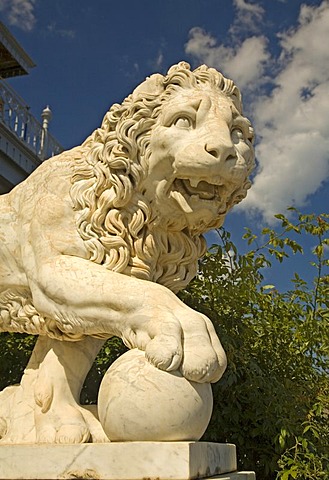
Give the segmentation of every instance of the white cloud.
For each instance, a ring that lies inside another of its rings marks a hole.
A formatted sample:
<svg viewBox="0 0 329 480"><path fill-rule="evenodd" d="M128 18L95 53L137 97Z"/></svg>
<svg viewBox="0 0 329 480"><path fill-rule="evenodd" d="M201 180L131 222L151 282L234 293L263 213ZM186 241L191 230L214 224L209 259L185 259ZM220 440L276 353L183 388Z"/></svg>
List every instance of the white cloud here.
<svg viewBox="0 0 329 480"><path fill-rule="evenodd" d="M269 54L267 51L267 39L263 36L254 36L247 38L241 43L231 46L218 45L215 38L197 26L189 31L189 39L185 46L186 53L195 57L198 61L203 62L220 70L229 77L232 77L241 89L254 89L257 84L263 81L262 77L267 62L269 58Z"/></svg>
<svg viewBox="0 0 329 480"><path fill-rule="evenodd" d="M297 26L286 32L277 34L281 53L278 59L271 58L267 49L266 37L253 35L241 41L237 39L232 47L219 46L214 37L199 29L194 28L190 33L190 38L186 46L186 51L198 59L218 68L225 74L232 77L241 88L243 93L248 93L250 85L257 93L257 87L269 79L272 73L272 91L267 95L260 95L252 100L251 110L258 141L256 152L259 165L252 188L239 208L249 211L259 211L267 221L271 221L273 214L283 211L289 205L302 206L307 202L308 196L316 192L329 175L329 51L326 40L329 36L329 1L325 0L318 6L301 5ZM245 0L235 0L236 5L244 8L246 4ZM257 4L248 4L255 8Z"/></svg>
<svg viewBox="0 0 329 480"><path fill-rule="evenodd" d="M71 38L71 39L75 38L75 31L71 29L66 29L58 28L56 22L54 22L48 25L47 26L47 31L51 34L53 34L59 36L63 38Z"/></svg>
<svg viewBox="0 0 329 480"><path fill-rule="evenodd" d="M154 69L157 70L161 71L161 70L163 66L164 56L162 50L159 50L159 51L156 58L154 62Z"/></svg>
<svg viewBox="0 0 329 480"><path fill-rule="evenodd" d="M269 58L269 54L267 50L267 39L263 36L256 37L254 36L244 40L243 42L226 63L225 68L229 76L232 76L241 89L254 89L256 85L262 82L262 77L267 62Z"/></svg>
<svg viewBox="0 0 329 480"><path fill-rule="evenodd" d="M262 7L256 3L248 3L247 1L243 0L233 0L233 4L235 5L239 12L243 13L247 12L259 19L263 18L264 11L263 7Z"/></svg>
<svg viewBox="0 0 329 480"><path fill-rule="evenodd" d="M254 32L255 33L259 32L260 28L262 24L265 11L263 7L256 3L249 3L244 0L232 0L236 10L236 15L233 23L230 29L230 33L233 35L241 35L244 31L250 33Z"/></svg>
<svg viewBox="0 0 329 480"><path fill-rule="evenodd" d="M0 0L0 12L4 13L5 18L9 25L15 26L25 31L30 31L35 27L36 19L34 13L35 0Z"/></svg>
<svg viewBox="0 0 329 480"><path fill-rule="evenodd" d="M229 30L228 38L226 44L218 44L217 40L210 34L198 27L192 28L189 33L189 38L185 48L186 53L190 54L200 61L219 69L228 77L232 77L240 88L245 91L249 90L253 90L264 82L264 74L267 63L270 57L267 47L267 40L265 36L259 34L260 27L262 23L265 11L258 3L249 3L245 0L233 0L236 14L233 22Z"/></svg>
<svg viewBox="0 0 329 480"><path fill-rule="evenodd" d="M253 187L241 208L246 209L254 208L262 211L264 217L268 220L276 213L285 209L288 205L293 204L298 207L303 206L307 201L308 196L314 193L329 176L329 167L329 52L324 41L329 35L329 2L325 1L318 7L301 6L298 27L280 36L282 50L281 59L281 69L275 79L275 88L269 97L259 99L255 106L255 126L261 137L257 150L257 157L259 164L259 172L255 178Z"/></svg>

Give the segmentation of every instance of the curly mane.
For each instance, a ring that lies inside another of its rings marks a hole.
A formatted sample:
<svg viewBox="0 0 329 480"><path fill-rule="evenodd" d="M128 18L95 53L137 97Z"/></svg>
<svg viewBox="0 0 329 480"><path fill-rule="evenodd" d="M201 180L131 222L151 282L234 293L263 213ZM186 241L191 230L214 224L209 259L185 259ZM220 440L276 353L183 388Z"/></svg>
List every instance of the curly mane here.
<svg viewBox="0 0 329 480"><path fill-rule="evenodd" d="M214 69L204 65L191 72L189 64L182 62L171 67L166 76L156 74L151 76L120 104L114 104L104 118L102 125L82 145L86 152L82 159L77 161L71 187L71 196L75 210L80 212L77 228L90 254L90 260L114 271L163 284L175 292L185 287L196 274L198 259L204 254L206 245L202 234L194 234L186 229L177 232L168 225L163 229L164 219L157 219L139 187L146 173L150 150L149 146L151 131L162 109L162 105L179 89L196 89L206 84L230 97L238 109L242 114L241 95L233 81L226 78ZM249 186L247 181L231 204L236 203L244 197ZM209 226L207 230L219 226L215 224Z"/></svg>

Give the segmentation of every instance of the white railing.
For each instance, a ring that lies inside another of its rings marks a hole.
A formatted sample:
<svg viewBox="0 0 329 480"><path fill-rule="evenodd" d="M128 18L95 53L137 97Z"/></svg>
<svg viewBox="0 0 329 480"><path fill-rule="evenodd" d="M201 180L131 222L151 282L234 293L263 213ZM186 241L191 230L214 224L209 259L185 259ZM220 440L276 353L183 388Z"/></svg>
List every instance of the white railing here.
<svg viewBox="0 0 329 480"><path fill-rule="evenodd" d="M29 111L29 107L19 95L6 83L0 78L0 121L8 128L31 150L39 157L42 161L55 155L63 151L63 147L59 143L36 119Z"/></svg>

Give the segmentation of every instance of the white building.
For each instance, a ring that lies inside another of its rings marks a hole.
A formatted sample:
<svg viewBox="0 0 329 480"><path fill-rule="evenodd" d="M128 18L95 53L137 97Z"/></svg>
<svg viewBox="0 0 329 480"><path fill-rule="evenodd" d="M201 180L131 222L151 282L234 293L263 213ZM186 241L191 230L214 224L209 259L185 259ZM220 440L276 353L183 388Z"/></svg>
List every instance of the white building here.
<svg viewBox="0 0 329 480"><path fill-rule="evenodd" d="M18 43L5 26L0 21L0 194L6 193L18 183L25 179L42 161L61 152L63 148L48 131L48 125L51 118L51 111L47 106L42 113L42 119L40 123L29 111L29 107L26 103L4 79L11 77L28 74L29 70L35 66L32 60Z"/></svg>

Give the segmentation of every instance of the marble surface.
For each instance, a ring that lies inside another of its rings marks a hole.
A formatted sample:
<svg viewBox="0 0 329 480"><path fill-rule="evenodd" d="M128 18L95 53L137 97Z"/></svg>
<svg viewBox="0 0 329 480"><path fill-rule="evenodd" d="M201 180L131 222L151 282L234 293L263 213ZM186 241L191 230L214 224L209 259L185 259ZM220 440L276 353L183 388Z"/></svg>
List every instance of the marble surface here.
<svg viewBox="0 0 329 480"><path fill-rule="evenodd" d="M188 381L179 371L169 372L162 371L153 366L146 360L144 352L134 349L125 353L113 363L103 378L100 388L98 399L98 411L100 420L106 434L111 441L184 441L199 440L205 431L210 420L213 405L212 390L209 383L202 384Z"/></svg>
<svg viewBox="0 0 329 480"><path fill-rule="evenodd" d="M213 476L213 475L236 471L236 454L234 445L197 442L167 442L163 443L147 442L127 442L123 443L70 445L26 445L0 446L0 480L48 480L78 478L84 479L121 480L140 480L145 479L172 480L186 480Z"/></svg>
<svg viewBox="0 0 329 480"><path fill-rule="evenodd" d="M250 471L239 471L228 474L212 476L210 479L206 478L203 480L256 480L256 477L254 472Z"/></svg>
<svg viewBox="0 0 329 480"><path fill-rule="evenodd" d="M143 350L149 363L161 370L171 372L179 370L188 381L203 384L219 381L226 367L226 355L209 319L181 302L175 294L189 283L196 273L198 259L205 253L206 245L203 234L212 228L221 226L229 210L244 198L250 185L249 175L254 166L253 131L249 121L243 116L240 92L234 83L212 68L202 66L192 72L188 63L182 62L169 69L166 75L154 74L143 82L120 104L114 104L105 116L102 124L81 145L48 160L8 194L0 197L0 331L25 332L40 335L20 385L0 392L0 443L78 443L107 441L97 414L79 406L79 395L86 376L104 340L114 335L121 337L128 347Z"/></svg>

